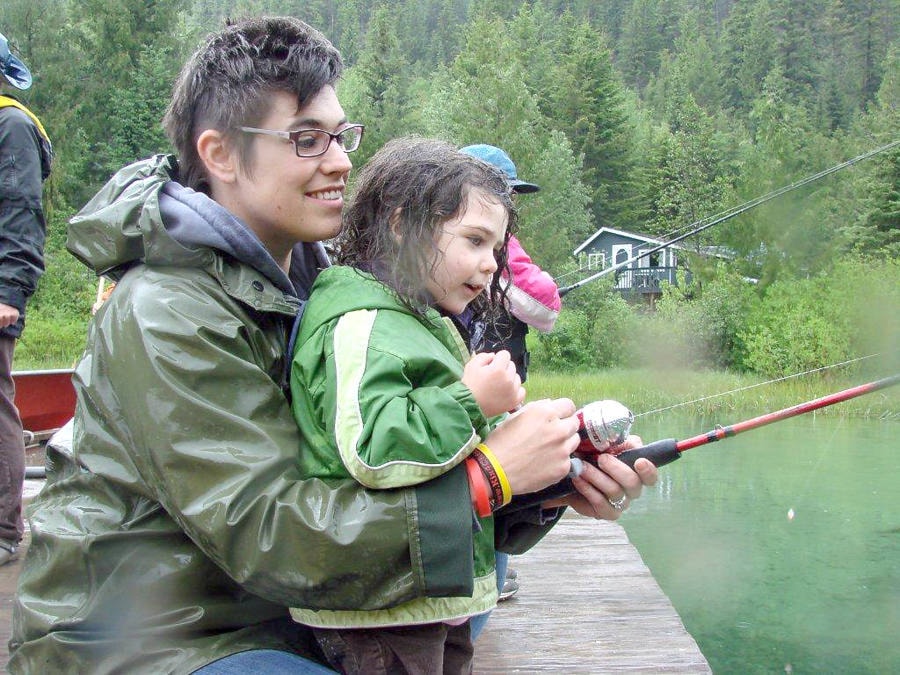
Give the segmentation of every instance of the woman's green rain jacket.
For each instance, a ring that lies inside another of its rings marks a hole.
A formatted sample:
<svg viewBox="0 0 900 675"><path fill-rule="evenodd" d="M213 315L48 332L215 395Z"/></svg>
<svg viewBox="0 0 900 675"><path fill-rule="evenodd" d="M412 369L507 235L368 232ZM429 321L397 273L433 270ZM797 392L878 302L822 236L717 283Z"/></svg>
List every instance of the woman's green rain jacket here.
<svg viewBox="0 0 900 675"><path fill-rule="evenodd" d="M73 378L77 394L72 446L48 448L48 481L29 509L32 540L21 573L14 609L9 668L12 673L186 673L231 653L256 648L306 650L308 631L289 620L289 605L333 609L389 607L419 596L444 597L472 594L472 552L458 542L472 539L472 511L461 507L458 518L439 517L468 490L462 466L415 489L367 491L352 481L301 480L295 466L300 439L285 394L287 334L319 266L328 265L317 246L297 246L289 281L247 228L211 199L175 184L175 159L159 156L122 169L72 221L68 249L93 270L120 280L110 298L91 323L86 349ZM516 513L523 520L504 528L497 542L512 552L526 549L548 530L539 515Z"/></svg>

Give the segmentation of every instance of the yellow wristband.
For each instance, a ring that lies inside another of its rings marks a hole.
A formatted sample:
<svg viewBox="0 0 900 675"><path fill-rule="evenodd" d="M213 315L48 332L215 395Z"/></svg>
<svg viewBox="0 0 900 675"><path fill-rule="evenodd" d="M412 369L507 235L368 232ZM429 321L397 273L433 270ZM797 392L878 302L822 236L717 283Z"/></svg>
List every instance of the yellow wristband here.
<svg viewBox="0 0 900 675"><path fill-rule="evenodd" d="M507 477L500 463L492 451L483 443L476 447L488 460L496 473L501 486L503 497L503 505L509 504L512 498L512 491Z"/></svg>

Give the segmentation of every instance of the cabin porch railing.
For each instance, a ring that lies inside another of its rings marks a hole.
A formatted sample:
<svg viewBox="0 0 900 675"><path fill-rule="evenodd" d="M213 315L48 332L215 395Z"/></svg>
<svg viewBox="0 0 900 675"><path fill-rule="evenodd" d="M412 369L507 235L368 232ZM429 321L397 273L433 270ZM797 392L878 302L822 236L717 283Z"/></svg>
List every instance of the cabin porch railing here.
<svg viewBox="0 0 900 675"><path fill-rule="evenodd" d="M618 270L615 274L615 289L622 291L630 291L644 293L661 293L661 283L665 282L677 286L676 267L643 267L641 268L627 268ZM690 273L687 273L687 279L690 280Z"/></svg>

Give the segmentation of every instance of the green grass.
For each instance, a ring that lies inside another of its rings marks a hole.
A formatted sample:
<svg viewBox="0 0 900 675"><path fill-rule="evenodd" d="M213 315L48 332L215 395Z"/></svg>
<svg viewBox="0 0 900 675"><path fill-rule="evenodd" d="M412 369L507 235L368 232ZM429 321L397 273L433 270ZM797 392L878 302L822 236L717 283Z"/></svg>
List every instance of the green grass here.
<svg viewBox="0 0 900 675"><path fill-rule="evenodd" d="M27 314L25 331L17 343L14 356L14 370L36 370L66 368L73 367L85 347L88 318L70 319L63 317L49 317L30 313Z"/></svg>
<svg viewBox="0 0 900 675"><path fill-rule="evenodd" d="M636 413L646 413L675 405L682 412L703 416L727 417L729 423L740 419L782 409L894 374L885 372L851 377L812 375L768 383L758 376L717 371L672 371L656 372L644 370L611 369L575 375L550 373L531 369L526 384L529 399L569 397L579 406L595 400L612 399L620 401ZM817 414L850 416L900 421L900 386L894 386L820 409ZM740 417L732 419L732 413Z"/></svg>

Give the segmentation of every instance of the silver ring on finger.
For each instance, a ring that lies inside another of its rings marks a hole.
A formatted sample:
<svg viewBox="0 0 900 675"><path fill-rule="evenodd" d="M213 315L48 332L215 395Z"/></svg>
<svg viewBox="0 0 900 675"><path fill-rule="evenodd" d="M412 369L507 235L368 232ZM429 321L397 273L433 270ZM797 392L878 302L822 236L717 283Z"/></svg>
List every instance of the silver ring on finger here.
<svg viewBox="0 0 900 675"><path fill-rule="evenodd" d="M613 499L606 497L609 503L615 510L620 511L624 509L627 499L627 495L623 495L618 499Z"/></svg>

